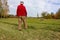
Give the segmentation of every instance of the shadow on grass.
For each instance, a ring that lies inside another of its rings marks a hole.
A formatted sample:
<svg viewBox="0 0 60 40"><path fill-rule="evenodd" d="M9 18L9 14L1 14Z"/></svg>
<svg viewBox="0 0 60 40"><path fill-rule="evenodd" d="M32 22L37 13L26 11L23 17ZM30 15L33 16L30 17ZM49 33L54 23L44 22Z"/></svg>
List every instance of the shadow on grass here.
<svg viewBox="0 0 60 40"><path fill-rule="evenodd" d="M18 24L11 23L2 21L0 21L2 23L12 25L18 26Z"/></svg>
<svg viewBox="0 0 60 40"><path fill-rule="evenodd" d="M48 27L40 28L39 29L51 30L51 31L60 32L60 28L51 28L50 26L46 26ZM0 21L0 23L8 24L11 25L18 26L18 24L11 23L2 21ZM29 25L28 24L28 29L34 29L32 30L36 29L38 29L34 27L35 26ZM17 29L17 27L13 27L11 28Z"/></svg>
<svg viewBox="0 0 60 40"><path fill-rule="evenodd" d="M56 32L60 32L60 28L52 28L49 26L45 27L40 29L50 30Z"/></svg>
<svg viewBox="0 0 60 40"><path fill-rule="evenodd" d="M28 26L28 29L38 29L33 26Z"/></svg>
<svg viewBox="0 0 60 40"><path fill-rule="evenodd" d="M0 23L2 23L11 25L18 26L18 24L11 23L2 21L0 21ZM28 29L37 29L33 26L32 26L28 25ZM14 27L11 28L17 29L17 27L14 28Z"/></svg>
<svg viewBox="0 0 60 40"><path fill-rule="evenodd" d="M60 25L60 23L56 24L58 23L41 23L37 22L36 23L40 24L44 24L48 25L46 24L51 25Z"/></svg>

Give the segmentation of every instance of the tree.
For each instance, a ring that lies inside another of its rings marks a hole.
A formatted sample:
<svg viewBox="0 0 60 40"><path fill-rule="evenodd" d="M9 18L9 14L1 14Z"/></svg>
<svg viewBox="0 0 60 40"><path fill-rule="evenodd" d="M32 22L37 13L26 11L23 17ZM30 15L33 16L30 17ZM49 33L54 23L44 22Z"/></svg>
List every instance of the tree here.
<svg viewBox="0 0 60 40"><path fill-rule="evenodd" d="M43 12L42 15L42 17L46 19L50 19L54 18L54 13L52 11L51 14L47 12Z"/></svg>
<svg viewBox="0 0 60 40"><path fill-rule="evenodd" d="M47 19L51 19L52 18L51 14L48 13L46 17Z"/></svg>
<svg viewBox="0 0 60 40"><path fill-rule="evenodd" d="M46 18L47 14L47 12L42 12L42 14L41 14L43 18Z"/></svg>
<svg viewBox="0 0 60 40"><path fill-rule="evenodd" d="M7 4L7 0L3 0L3 1L0 0L0 16L3 17L7 17L8 15L9 9Z"/></svg>
<svg viewBox="0 0 60 40"><path fill-rule="evenodd" d="M51 13L51 18L54 19L55 17L54 13L52 11Z"/></svg>
<svg viewBox="0 0 60 40"><path fill-rule="evenodd" d="M59 19L60 19L60 8L56 13L56 18Z"/></svg>
<svg viewBox="0 0 60 40"><path fill-rule="evenodd" d="M39 18L39 14L37 12L37 18Z"/></svg>
<svg viewBox="0 0 60 40"><path fill-rule="evenodd" d="M0 18L2 18L3 11L2 4L1 0L0 1Z"/></svg>

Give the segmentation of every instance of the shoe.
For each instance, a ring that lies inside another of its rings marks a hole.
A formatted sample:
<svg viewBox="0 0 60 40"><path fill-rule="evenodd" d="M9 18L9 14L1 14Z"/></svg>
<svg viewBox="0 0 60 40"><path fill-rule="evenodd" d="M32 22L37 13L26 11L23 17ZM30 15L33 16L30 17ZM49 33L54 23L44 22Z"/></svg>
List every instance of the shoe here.
<svg viewBox="0 0 60 40"><path fill-rule="evenodd" d="M18 29L20 31L23 29Z"/></svg>
<svg viewBox="0 0 60 40"><path fill-rule="evenodd" d="M22 28L18 29L20 31L23 29L20 29Z"/></svg>

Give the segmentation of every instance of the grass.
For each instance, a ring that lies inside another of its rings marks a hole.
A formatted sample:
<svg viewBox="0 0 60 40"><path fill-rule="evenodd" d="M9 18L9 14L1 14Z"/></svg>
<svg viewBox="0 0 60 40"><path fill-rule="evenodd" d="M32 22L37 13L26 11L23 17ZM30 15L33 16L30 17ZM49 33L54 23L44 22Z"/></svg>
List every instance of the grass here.
<svg viewBox="0 0 60 40"><path fill-rule="evenodd" d="M18 28L18 19L16 18L11 18L3 19L5 18L1 19L0 20L0 40L60 40L60 19L43 19L45 20L34 18L29 18L27 19L28 25L28 29L22 29L22 31L18 31L17 26Z"/></svg>

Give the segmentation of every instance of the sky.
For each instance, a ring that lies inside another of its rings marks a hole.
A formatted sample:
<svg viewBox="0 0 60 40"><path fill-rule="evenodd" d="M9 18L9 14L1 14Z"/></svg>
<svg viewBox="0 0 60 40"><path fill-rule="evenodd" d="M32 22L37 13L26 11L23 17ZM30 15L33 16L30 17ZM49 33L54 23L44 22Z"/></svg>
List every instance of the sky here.
<svg viewBox="0 0 60 40"><path fill-rule="evenodd" d="M51 13L52 12L56 13L60 7L60 0L8 0L9 10L10 10L9 13L10 14L16 15L16 11L17 7L20 3L20 1L24 1L24 4L25 6L29 17L36 17L38 13L39 16L41 16L41 13L46 11L47 12Z"/></svg>

